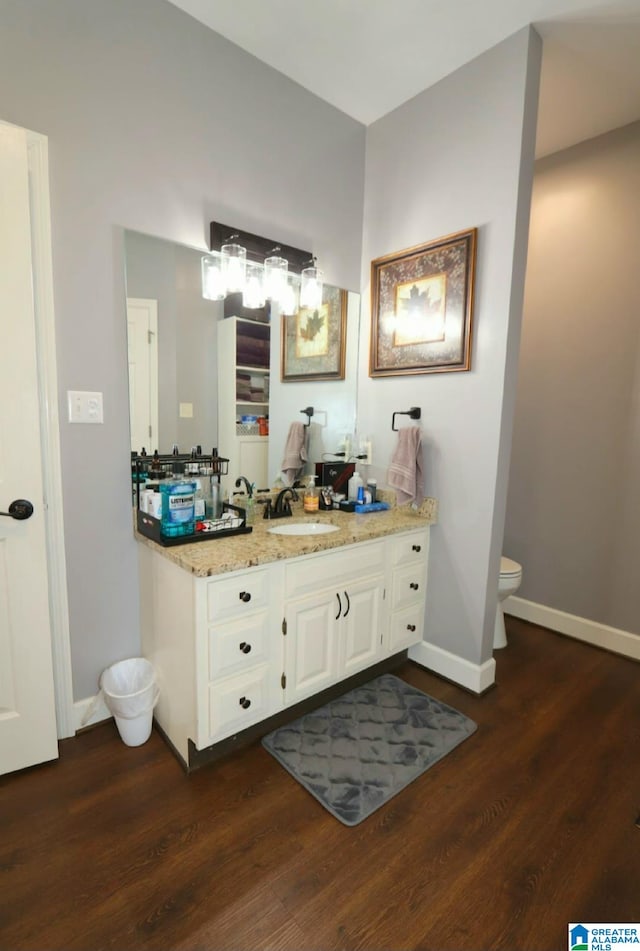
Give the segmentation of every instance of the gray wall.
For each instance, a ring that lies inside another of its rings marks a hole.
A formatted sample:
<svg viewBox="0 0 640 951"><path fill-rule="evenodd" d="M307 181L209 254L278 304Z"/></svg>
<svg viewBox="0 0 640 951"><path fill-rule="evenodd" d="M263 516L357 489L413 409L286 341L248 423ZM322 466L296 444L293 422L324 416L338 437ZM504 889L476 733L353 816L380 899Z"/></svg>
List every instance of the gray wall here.
<svg viewBox="0 0 640 951"><path fill-rule="evenodd" d="M137 560L131 525L123 227L205 249L209 222L214 219L315 251L331 283L357 288L360 274L365 128L169 5L158 0L0 0L0 118L49 136L54 281L61 416L61 448L74 693L76 699L95 694L99 672L113 661L139 652ZM64 411L67 389L104 391L104 426L69 426Z"/></svg>
<svg viewBox="0 0 640 951"><path fill-rule="evenodd" d="M640 230L640 122L541 160L536 166L519 377L505 535L505 551L524 566L523 580L519 597L640 635L640 502L640 290L637 247Z"/></svg>
<svg viewBox="0 0 640 951"><path fill-rule="evenodd" d="M358 411L360 429L376 433L374 474L383 480L397 438L391 430L391 412L421 405L425 448L426 491L440 500L440 524L433 530L425 640L476 665L490 658L502 535L526 248L541 45L536 33L525 29L467 65L368 128L362 284L369 289L370 259L474 226L479 227L475 309L471 371L378 379L368 378L369 320L363 320ZM368 311L368 290L363 292L364 312Z"/></svg>

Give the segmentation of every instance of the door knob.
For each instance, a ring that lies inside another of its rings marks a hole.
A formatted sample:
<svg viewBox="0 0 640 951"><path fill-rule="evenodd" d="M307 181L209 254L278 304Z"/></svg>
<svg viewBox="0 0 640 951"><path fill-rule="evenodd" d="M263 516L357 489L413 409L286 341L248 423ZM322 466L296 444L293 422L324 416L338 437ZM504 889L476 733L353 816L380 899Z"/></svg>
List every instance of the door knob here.
<svg viewBox="0 0 640 951"><path fill-rule="evenodd" d="M32 504L30 501L22 499L17 499L10 504L8 512L0 512L0 516L7 516L17 520L27 520L33 513L34 509Z"/></svg>

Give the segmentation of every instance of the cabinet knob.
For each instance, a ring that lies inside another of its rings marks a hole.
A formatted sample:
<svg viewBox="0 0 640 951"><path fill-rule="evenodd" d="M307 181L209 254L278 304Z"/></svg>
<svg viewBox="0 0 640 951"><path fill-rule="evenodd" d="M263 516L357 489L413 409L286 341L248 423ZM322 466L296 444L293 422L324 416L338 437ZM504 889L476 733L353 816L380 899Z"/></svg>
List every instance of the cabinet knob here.
<svg viewBox="0 0 640 951"><path fill-rule="evenodd" d="M245 697L241 697L239 700L239 704L242 708L246 710L247 709L251 706L251 700Z"/></svg>
<svg viewBox="0 0 640 951"><path fill-rule="evenodd" d="M239 647L240 651L246 654L250 653L252 648L251 644L250 644L246 642L240 642Z"/></svg>
<svg viewBox="0 0 640 951"><path fill-rule="evenodd" d="M248 603L251 599L251 595L249 592L243 591L239 593L239 599L245 603Z"/></svg>
<svg viewBox="0 0 640 951"><path fill-rule="evenodd" d="M412 624L407 624L407 630L409 630L411 632L415 632L416 628L416 625Z"/></svg>
<svg viewBox="0 0 640 951"><path fill-rule="evenodd" d="M419 588L419 584L414 582L411 582L409 586L412 590L418 590Z"/></svg>
<svg viewBox="0 0 640 951"><path fill-rule="evenodd" d="M421 550L421 546L419 545L414 545L416 544L412 545L412 550L419 553Z"/></svg>

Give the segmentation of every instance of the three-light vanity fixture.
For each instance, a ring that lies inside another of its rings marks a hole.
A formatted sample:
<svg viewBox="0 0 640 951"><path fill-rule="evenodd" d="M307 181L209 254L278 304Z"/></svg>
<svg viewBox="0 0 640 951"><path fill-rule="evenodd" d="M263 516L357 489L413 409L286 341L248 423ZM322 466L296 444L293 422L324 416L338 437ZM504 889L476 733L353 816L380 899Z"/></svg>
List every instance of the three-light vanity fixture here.
<svg viewBox="0 0 640 951"><path fill-rule="evenodd" d="M202 256L202 294L208 300L223 300L232 294L241 293L244 308L263 308L268 300L277 305L285 315L295 314L300 307L317 308L322 304L323 273L316 265L316 258L309 252L295 248L215 222L210 222L210 253Z"/></svg>

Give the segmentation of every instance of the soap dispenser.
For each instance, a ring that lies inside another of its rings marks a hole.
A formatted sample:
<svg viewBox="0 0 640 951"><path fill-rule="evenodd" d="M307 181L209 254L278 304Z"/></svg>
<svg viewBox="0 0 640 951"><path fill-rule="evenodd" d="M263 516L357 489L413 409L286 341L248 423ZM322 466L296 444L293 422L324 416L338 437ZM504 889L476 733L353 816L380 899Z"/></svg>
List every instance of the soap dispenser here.
<svg viewBox="0 0 640 951"><path fill-rule="evenodd" d="M304 513L316 513L319 508L319 496L318 491L315 485L315 476L311 475L309 477L307 486L304 491L303 504Z"/></svg>

